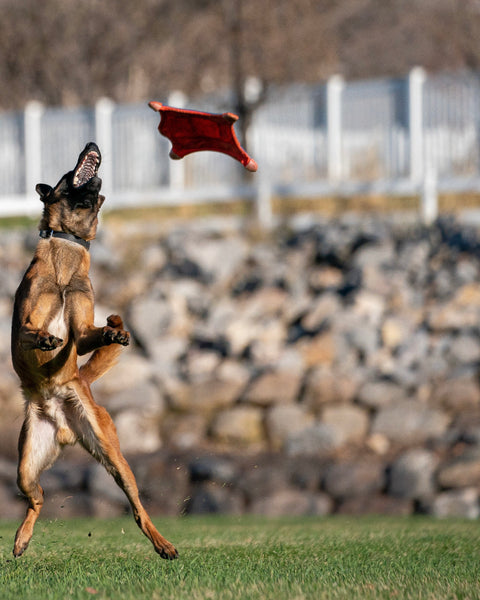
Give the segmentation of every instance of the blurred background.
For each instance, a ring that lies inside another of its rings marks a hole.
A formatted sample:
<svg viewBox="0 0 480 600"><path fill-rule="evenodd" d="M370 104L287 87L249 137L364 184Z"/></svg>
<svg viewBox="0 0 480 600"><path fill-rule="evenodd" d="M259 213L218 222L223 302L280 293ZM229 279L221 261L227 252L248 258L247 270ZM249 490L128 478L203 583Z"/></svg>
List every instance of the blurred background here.
<svg viewBox="0 0 480 600"><path fill-rule="evenodd" d="M92 246L92 278L96 292L98 325L112 312L123 314L134 341L114 370L95 385L96 398L110 410L148 507L154 514L221 513L292 514L370 513L478 517L480 485L480 239L478 235L480 100L480 3L476 0L195 0L44 0L1 0L0 5L0 225L0 328L8 340L13 295L35 247L40 206L33 189L40 180L53 185L73 165L86 142L94 139L101 147L103 190L107 197L99 237ZM227 156L203 152L174 163L168 159L170 143L157 133L159 118L146 104L151 100L195 109L238 113L237 135L260 167L251 175ZM113 516L127 510L125 499L104 471L78 449L67 448L63 457L41 480L46 492L45 514L55 517L81 515ZM0 379L0 518L17 518L25 509L15 487L16 440L22 421L22 401L6 343L0 351L4 365Z"/></svg>

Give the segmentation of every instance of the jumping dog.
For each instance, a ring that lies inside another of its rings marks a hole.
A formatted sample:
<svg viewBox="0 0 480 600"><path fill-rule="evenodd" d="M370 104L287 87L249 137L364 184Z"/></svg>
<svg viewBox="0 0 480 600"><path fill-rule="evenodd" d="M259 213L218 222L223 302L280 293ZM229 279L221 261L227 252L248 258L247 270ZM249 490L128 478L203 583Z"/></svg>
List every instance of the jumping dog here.
<svg viewBox="0 0 480 600"><path fill-rule="evenodd" d="M28 501L26 516L16 533L13 554L18 558L27 548L43 504L43 491L39 483L39 475L54 463L63 446L79 443L106 468L127 496L137 523L162 558L175 559L178 551L156 529L141 503L135 478L121 452L114 424L106 409L95 403L89 385L116 364L122 346L129 345L129 333L124 330L122 319L117 315L108 316L106 327L94 327L94 297L89 275L90 258L89 245L96 233L99 211L105 199L100 193L101 180L97 175L101 160L100 152L95 143L89 143L81 153L74 169L63 176L54 188L45 184L37 184L36 189L44 206L39 228L40 237L33 259L24 276L16 293L13 314L11 346L13 366L20 379L25 402L25 417L19 440L18 486ZM76 356L92 353L87 362L79 368Z"/></svg>

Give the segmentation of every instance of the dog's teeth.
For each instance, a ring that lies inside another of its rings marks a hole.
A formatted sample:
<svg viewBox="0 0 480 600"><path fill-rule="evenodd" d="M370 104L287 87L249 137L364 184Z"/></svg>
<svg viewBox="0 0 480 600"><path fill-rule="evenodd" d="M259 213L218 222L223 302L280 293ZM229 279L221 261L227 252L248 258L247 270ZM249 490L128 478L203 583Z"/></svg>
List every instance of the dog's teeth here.
<svg viewBox="0 0 480 600"><path fill-rule="evenodd" d="M81 164L78 168L74 176L73 183L74 186L78 187L86 183L95 176L100 160L96 153L89 153L84 158Z"/></svg>

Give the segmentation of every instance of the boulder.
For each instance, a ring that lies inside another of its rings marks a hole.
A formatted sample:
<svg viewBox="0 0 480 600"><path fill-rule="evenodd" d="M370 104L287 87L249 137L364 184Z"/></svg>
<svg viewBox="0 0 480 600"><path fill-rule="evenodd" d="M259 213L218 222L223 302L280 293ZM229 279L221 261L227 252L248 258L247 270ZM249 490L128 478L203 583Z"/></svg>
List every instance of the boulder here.
<svg viewBox="0 0 480 600"><path fill-rule="evenodd" d="M125 390L131 390L149 380L153 378L155 372L151 362L137 353L133 347L128 347L121 353L119 361L114 367L93 384L92 389L103 396L113 397L116 394Z"/></svg>
<svg viewBox="0 0 480 600"><path fill-rule="evenodd" d="M154 346L156 340L169 333L174 322L175 313L170 301L167 298L151 296L139 298L131 304L127 319L128 326L135 339L140 343L142 347L151 350Z"/></svg>
<svg viewBox="0 0 480 600"><path fill-rule="evenodd" d="M140 412L134 409L119 412L115 417L114 420L122 452L127 453L146 453L158 451L162 446L162 441L160 435L160 421L158 416Z"/></svg>
<svg viewBox="0 0 480 600"><path fill-rule="evenodd" d="M311 410L318 414L325 405L334 404L346 404L352 402L357 392L358 386L358 377L346 375L327 368L314 368L308 373L304 384L303 403Z"/></svg>
<svg viewBox="0 0 480 600"><path fill-rule="evenodd" d="M175 403L176 408L185 412L210 412L219 410L233 405L240 395L244 387L242 383L237 381L224 381L213 375L212 379L204 380L194 384L185 386L184 393Z"/></svg>
<svg viewBox="0 0 480 600"><path fill-rule="evenodd" d="M98 502L105 501L109 502L123 508L124 511L130 505L125 494L115 482L113 478L101 464L93 463L88 471L87 484L87 488L91 494Z"/></svg>
<svg viewBox="0 0 480 600"><path fill-rule="evenodd" d="M255 500L250 507L250 512L254 514L271 517L292 516L324 516L330 514L333 507L333 503L329 496L320 492L314 493L310 492L306 493L293 489L284 489L273 493L268 496Z"/></svg>
<svg viewBox="0 0 480 600"><path fill-rule="evenodd" d="M381 326L381 338L383 345L391 349L395 349L397 348L406 342L412 333L414 323L410 320L399 316L390 316L385 318Z"/></svg>
<svg viewBox="0 0 480 600"><path fill-rule="evenodd" d="M480 385L475 377L466 377L460 378L456 377L451 379L440 382L436 384L432 391L430 401L432 405L442 407L452 411L463 411L472 409L480 405Z"/></svg>
<svg viewBox="0 0 480 600"><path fill-rule="evenodd" d="M198 270L207 281L212 281L224 284L234 276L240 265L247 258L248 247L246 243L242 238L230 236L226 237L216 237L205 235L188 235L174 248L176 253L197 266Z"/></svg>
<svg viewBox="0 0 480 600"><path fill-rule="evenodd" d="M286 452L288 456L316 456L320 458L328 456L343 445L343 440L336 429L332 426L324 423L316 423L296 433L288 436L285 445Z"/></svg>
<svg viewBox="0 0 480 600"><path fill-rule="evenodd" d="M282 405L274 406L267 410L265 421L267 435L271 448L275 450L281 450L284 446L287 439L291 436L301 432L313 423L314 417L304 407L296 404L290 405Z"/></svg>
<svg viewBox="0 0 480 600"><path fill-rule="evenodd" d="M392 464L390 469L388 490L391 495L395 497L419 500L419 499L432 497L436 490L434 477L436 468L438 464L438 459L432 452L421 449L411 449L401 454Z"/></svg>
<svg viewBox="0 0 480 600"><path fill-rule="evenodd" d="M338 295L331 293L327 293L319 296L302 318L300 322L303 329L309 332L317 332L328 322L333 318L335 314L341 310L341 305Z"/></svg>
<svg viewBox="0 0 480 600"><path fill-rule="evenodd" d="M189 496L185 501L182 513L187 514L220 514L241 515L244 511L244 501L242 496L238 491L230 489L229 486L219 485L214 482L204 482L194 486Z"/></svg>
<svg viewBox="0 0 480 600"><path fill-rule="evenodd" d="M346 405L328 406L323 409L321 419L323 423L334 430L338 439L344 444L349 443L357 443L362 442L365 438L369 428L369 419L368 414L363 408L353 405L344 404Z"/></svg>
<svg viewBox="0 0 480 600"><path fill-rule="evenodd" d="M446 491L437 495L430 507L429 512L434 516L440 518L457 518L478 519L480 515L478 490L475 488L464 488L466 489Z"/></svg>
<svg viewBox="0 0 480 600"><path fill-rule="evenodd" d="M336 510L336 514L361 516L362 515L377 515L400 516L404 517L413 514L414 510L414 504L412 500L398 498L383 494L367 495L356 496L340 501Z"/></svg>
<svg viewBox="0 0 480 600"><path fill-rule="evenodd" d="M333 364L337 356L337 345L335 336L331 331L327 331L310 338L301 338L297 345L302 357L306 368L322 366L330 367Z"/></svg>
<svg viewBox="0 0 480 600"><path fill-rule="evenodd" d="M110 414L114 416L123 411L133 410L137 413L159 419L164 413L166 404L163 396L158 387L152 381L148 381L139 382L134 386L119 390L105 397L105 405Z"/></svg>
<svg viewBox="0 0 480 600"><path fill-rule="evenodd" d="M454 338L449 347L448 352L449 361L455 365L465 365L478 363L480 360L480 343L477 337L470 333L462 332Z"/></svg>
<svg viewBox="0 0 480 600"><path fill-rule="evenodd" d="M385 476L384 467L380 460L366 460L342 462L331 465L326 472L323 484L326 492L337 500L347 499L355 497L375 494L381 491L385 484Z"/></svg>
<svg viewBox="0 0 480 600"><path fill-rule="evenodd" d="M379 409L388 405L393 405L406 399L406 392L403 387L393 381L381 380L374 380L372 381L368 381L363 385L361 387L358 393L357 399L360 404L368 408L375 409Z"/></svg>
<svg viewBox="0 0 480 600"><path fill-rule="evenodd" d="M267 371L253 381L247 390L244 397L244 401L253 404L260 406L268 406L276 404L290 404L297 400L300 390L301 378L299 373L293 372Z"/></svg>
<svg viewBox="0 0 480 600"><path fill-rule="evenodd" d="M473 486L478 486L480 483L480 451L475 446L474 449L468 449L460 456L449 461L445 464L441 466L438 472L437 479L440 486L444 488L459 488Z"/></svg>
<svg viewBox="0 0 480 600"><path fill-rule="evenodd" d="M206 481L212 481L222 485L223 484L232 485L238 478L238 468L233 460L220 456L205 455L193 458L188 465L189 476L191 482L198 483Z"/></svg>
<svg viewBox="0 0 480 600"><path fill-rule="evenodd" d="M253 406L235 406L235 407L221 411L216 416L211 426L211 433L214 439L220 442L224 443L244 445L253 444L258 444L265 441L265 436L263 422L263 415L261 409Z"/></svg>
<svg viewBox="0 0 480 600"><path fill-rule="evenodd" d="M417 444L442 436L446 431L450 421L449 416L439 409L431 408L413 400L406 400L381 408L372 421L372 433L379 433L384 435L391 441L401 445Z"/></svg>
<svg viewBox="0 0 480 600"><path fill-rule="evenodd" d="M162 420L161 427L161 437L169 447L177 450L186 451L200 447L207 435L208 427L208 416L203 414L196 413L192 414L187 413L183 414L174 413L170 413Z"/></svg>

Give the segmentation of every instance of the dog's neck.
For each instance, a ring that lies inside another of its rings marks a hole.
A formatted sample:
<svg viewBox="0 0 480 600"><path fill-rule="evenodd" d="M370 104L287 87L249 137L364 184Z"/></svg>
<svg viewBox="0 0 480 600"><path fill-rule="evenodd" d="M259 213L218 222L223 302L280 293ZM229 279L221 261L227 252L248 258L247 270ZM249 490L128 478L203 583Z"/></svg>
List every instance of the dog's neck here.
<svg viewBox="0 0 480 600"><path fill-rule="evenodd" d="M85 248L88 251L90 247L90 242L72 234L62 232L54 231L50 229L41 229L40 232L40 237L44 239L49 239L53 237L56 238L62 239L79 244Z"/></svg>

